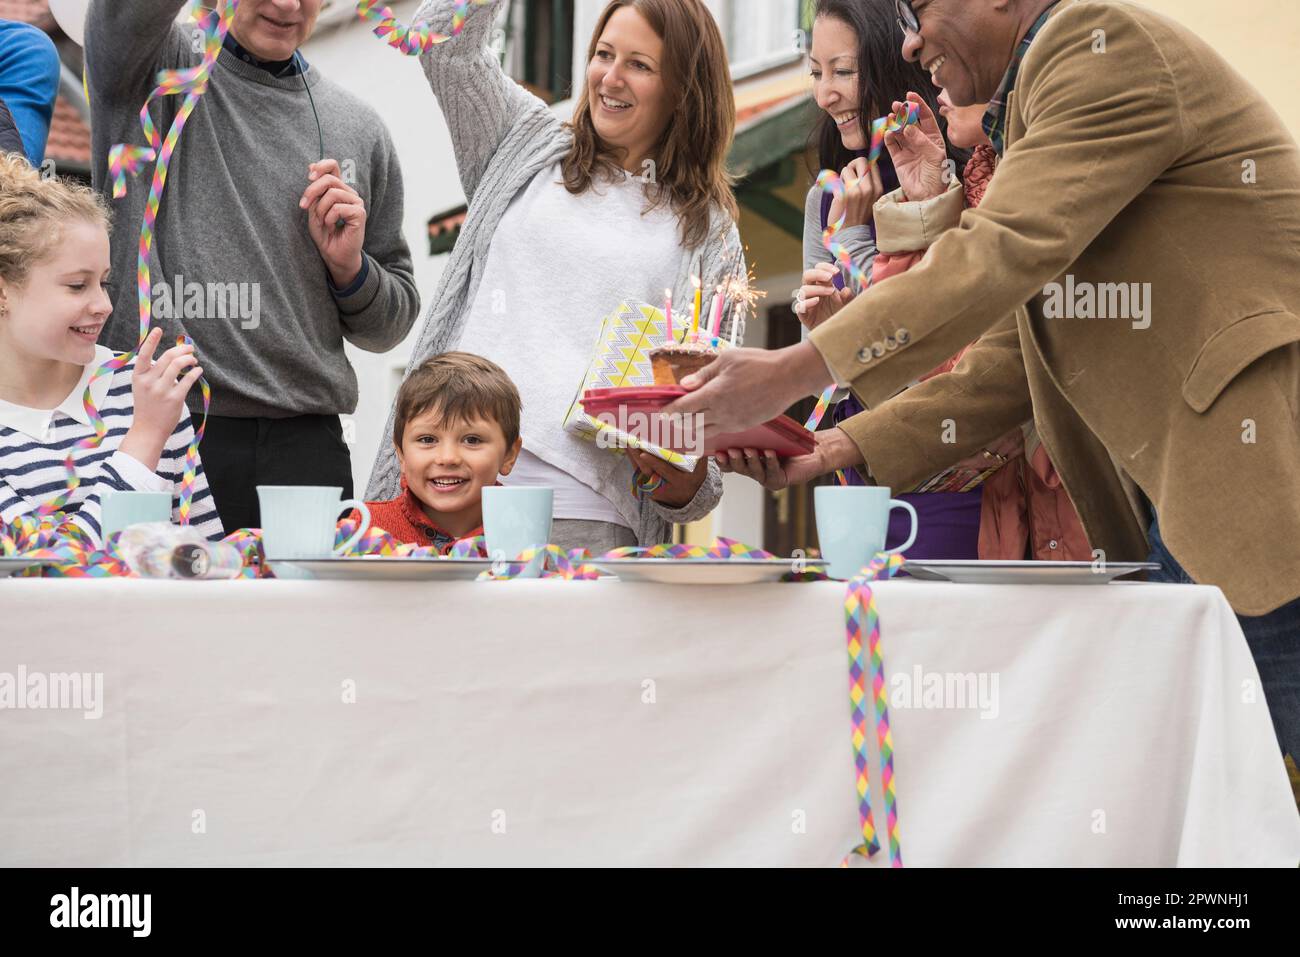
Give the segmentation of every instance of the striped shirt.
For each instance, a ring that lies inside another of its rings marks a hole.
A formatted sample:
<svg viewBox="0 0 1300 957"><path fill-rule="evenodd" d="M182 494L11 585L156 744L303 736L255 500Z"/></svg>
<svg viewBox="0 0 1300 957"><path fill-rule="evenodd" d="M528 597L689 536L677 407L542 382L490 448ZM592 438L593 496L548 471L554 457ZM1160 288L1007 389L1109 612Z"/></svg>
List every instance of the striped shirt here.
<svg viewBox="0 0 1300 957"><path fill-rule="evenodd" d="M97 449L75 451L75 465L80 484L64 507L65 514L98 545L102 542L100 498L107 491L171 491L173 498L173 521L179 521L179 495L186 451L193 438L190 414L185 408L162 453L155 473L119 449L133 419L132 363L91 384L92 401L109 429ZM65 459L71 448L94 432L81 400L95 370L115 354L97 346L95 360L86 367L80 382L58 408L44 412L0 400L0 522L8 523L24 515L34 514L41 505L63 494L67 486ZM209 539L220 539L224 532L200 461L197 470L190 515L190 525Z"/></svg>

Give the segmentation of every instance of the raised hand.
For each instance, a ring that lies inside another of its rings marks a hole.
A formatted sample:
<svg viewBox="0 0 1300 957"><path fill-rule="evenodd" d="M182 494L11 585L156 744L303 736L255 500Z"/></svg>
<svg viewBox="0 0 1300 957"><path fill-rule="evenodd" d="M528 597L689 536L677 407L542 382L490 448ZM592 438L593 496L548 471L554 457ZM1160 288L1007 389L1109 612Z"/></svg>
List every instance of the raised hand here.
<svg viewBox="0 0 1300 957"><path fill-rule="evenodd" d="M847 212L844 228L864 225L871 220L874 204L884 193L880 171L874 163L869 165L866 158L860 157L855 159L839 173L845 187L842 194L834 197L828 213L828 223L834 223Z"/></svg>
<svg viewBox="0 0 1300 957"><path fill-rule="evenodd" d="M793 309L803 325L811 330L830 318L855 297L850 287L836 289L833 284L834 277L840 272L838 265L827 263L819 263L803 273L803 284L796 292L796 299Z"/></svg>
<svg viewBox="0 0 1300 957"><path fill-rule="evenodd" d="M300 208L307 210L309 232L329 271L335 287L345 288L354 282L362 268L362 253L367 217L364 201L357 191L341 178L341 169L336 159L327 159L309 165L309 183L300 201Z"/></svg>
<svg viewBox="0 0 1300 957"><path fill-rule="evenodd" d="M134 412L131 425L119 448L151 470L156 470L162 451L181 418L187 394L202 374L192 344L173 346L155 360L154 354L161 340L162 330L155 328L149 333L137 354L132 381Z"/></svg>
<svg viewBox="0 0 1300 957"><path fill-rule="evenodd" d="M936 118L929 106L918 93L908 92L907 101L917 105L920 111L919 122L906 127L900 132L886 134L884 140L905 195L910 201L921 201L937 197L947 190L949 185L947 181L948 161L945 142ZM907 103L896 101L892 107L894 114L900 114L907 109Z"/></svg>

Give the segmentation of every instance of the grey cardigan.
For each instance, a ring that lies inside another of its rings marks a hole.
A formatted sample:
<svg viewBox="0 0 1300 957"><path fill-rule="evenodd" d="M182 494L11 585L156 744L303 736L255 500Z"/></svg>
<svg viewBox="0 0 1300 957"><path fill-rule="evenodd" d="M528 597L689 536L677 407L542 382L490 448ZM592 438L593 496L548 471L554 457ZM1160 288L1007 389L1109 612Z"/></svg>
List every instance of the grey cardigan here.
<svg viewBox="0 0 1300 957"><path fill-rule="evenodd" d="M814 183L807 195L805 206L805 222L803 242L805 272L820 263L836 264L836 260L823 243L824 227L821 220L824 191ZM877 252L872 227L865 225L844 228L837 237L839 243L847 248L854 262L869 273ZM841 266L841 275L847 284L850 280L849 273Z"/></svg>
<svg viewBox="0 0 1300 957"><path fill-rule="evenodd" d="M470 9L461 35L420 55L425 74L447 122L469 213L434 296L429 300L420 336L406 374L432 356L457 348L498 224L512 200L538 174L562 158L571 147L571 135L547 105L505 75L487 43L501 0ZM642 497L637 537L642 546L666 541L670 523L688 523L704 517L716 507L722 495L721 473L715 462L709 462L709 474L693 501L680 509L668 508ZM728 260L741 250L737 226L719 210L708 240L699 251L706 289L721 283ZM366 494L369 500L391 499L400 492L400 469L392 446L385 441L379 452ZM440 33L451 34L453 0L426 0L415 17ZM734 317L729 307L724 317L724 336L729 336ZM678 288L691 286L689 271L678 279ZM383 434L392 435L393 411Z"/></svg>

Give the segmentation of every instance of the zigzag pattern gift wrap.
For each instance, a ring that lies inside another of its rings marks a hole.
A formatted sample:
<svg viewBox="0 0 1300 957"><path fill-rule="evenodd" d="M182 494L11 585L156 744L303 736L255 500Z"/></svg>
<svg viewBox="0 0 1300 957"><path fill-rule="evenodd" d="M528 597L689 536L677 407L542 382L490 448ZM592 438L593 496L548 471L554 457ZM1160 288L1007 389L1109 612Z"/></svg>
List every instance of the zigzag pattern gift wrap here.
<svg viewBox="0 0 1300 957"><path fill-rule="evenodd" d="M664 312L643 302L629 300L621 303L617 310L604 318L586 373L565 416L563 426L565 430L587 441L598 442L620 456L624 447L641 449L687 471L694 469L699 459L642 440L586 413L579 400L588 390L652 386L654 382L649 352L667 341L667 321ZM684 323L679 334L684 338L688 331Z"/></svg>

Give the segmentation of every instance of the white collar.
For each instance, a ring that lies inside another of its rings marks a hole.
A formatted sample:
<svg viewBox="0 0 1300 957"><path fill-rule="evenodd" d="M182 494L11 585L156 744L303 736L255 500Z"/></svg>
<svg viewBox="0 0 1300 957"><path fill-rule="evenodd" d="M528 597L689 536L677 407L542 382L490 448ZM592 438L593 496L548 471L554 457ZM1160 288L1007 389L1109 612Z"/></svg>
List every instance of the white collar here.
<svg viewBox="0 0 1300 957"><path fill-rule="evenodd" d="M114 376L106 374L90 382L96 370L114 355L113 351L97 344L93 361L85 366L80 380L64 400L54 410L40 410L0 400L0 425L22 433L37 441L48 441L51 422L60 412L87 427L91 424L84 407L83 398L86 387L90 383L93 402L97 409L102 408Z"/></svg>

